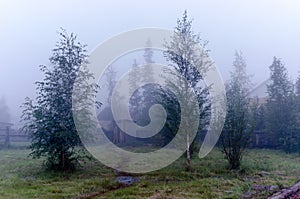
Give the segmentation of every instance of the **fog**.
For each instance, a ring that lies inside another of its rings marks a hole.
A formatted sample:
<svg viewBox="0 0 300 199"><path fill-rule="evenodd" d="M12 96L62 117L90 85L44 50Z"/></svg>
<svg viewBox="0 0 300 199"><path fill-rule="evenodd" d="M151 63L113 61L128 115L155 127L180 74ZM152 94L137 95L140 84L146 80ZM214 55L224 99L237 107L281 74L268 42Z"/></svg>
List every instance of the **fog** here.
<svg viewBox="0 0 300 199"><path fill-rule="evenodd" d="M10 112L12 122L18 123L21 112L20 106L26 97L35 97L35 87L34 82L43 79L38 66L42 64L47 65L51 50L58 38L57 32L61 26L68 31L76 33L80 41L88 45L88 50L91 51L99 44L111 37L122 32L137 28L148 27L157 27L171 29L175 27L177 18L181 17L184 10L188 11L189 16L194 19L193 26L195 32L200 32L203 39L208 40L211 58L215 61L224 79L228 78L235 50L242 50L247 61L248 72L253 75L253 83L259 83L268 78L269 71L267 66L271 65L273 56L277 56L282 59L289 71L291 78L295 79L300 68L299 52L300 42L300 1L267 0L227 1L218 0L204 1L130 1L118 1L114 0L106 1L26 1L0 0L0 54L1 58L0 69L0 96L5 96L6 102Z"/></svg>

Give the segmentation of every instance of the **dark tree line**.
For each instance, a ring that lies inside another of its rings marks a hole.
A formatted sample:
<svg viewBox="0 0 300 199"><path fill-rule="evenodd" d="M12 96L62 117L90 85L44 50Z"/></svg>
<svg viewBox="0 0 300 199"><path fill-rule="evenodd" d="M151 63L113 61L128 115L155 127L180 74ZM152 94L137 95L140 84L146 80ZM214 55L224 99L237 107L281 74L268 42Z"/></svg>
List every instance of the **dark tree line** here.
<svg viewBox="0 0 300 199"><path fill-rule="evenodd" d="M267 86L267 91L268 95L266 104L261 104L261 120L260 122L264 124L260 127L264 129L273 139L274 145L277 149L281 149L288 153L293 152L299 151L300 147L300 143L299 114L299 77L295 84L293 82L289 77L288 72L282 61L278 58L274 57L272 65L269 67L270 71L270 78L271 82Z"/></svg>
<svg viewBox="0 0 300 199"><path fill-rule="evenodd" d="M229 162L231 169L238 169L241 163L243 151L247 148L249 143L253 137L254 130L258 130L264 132L264 136L270 138L271 145L277 149L283 150L287 153L295 152L299 152L300 148L300 99L300 74L295 84L289 77L288 72L282 61L274 56L273 63L269 66L270 72L270 80L267 86L267 95L266 99L261 101L257 98L252 98L247 95L251 88L249 80L249 76L246 75L245 68L246 64L240 53L236 53L233 65L234 71L226 88L227 94L227 113L226 120L221 137L222 150Z"/></svg>

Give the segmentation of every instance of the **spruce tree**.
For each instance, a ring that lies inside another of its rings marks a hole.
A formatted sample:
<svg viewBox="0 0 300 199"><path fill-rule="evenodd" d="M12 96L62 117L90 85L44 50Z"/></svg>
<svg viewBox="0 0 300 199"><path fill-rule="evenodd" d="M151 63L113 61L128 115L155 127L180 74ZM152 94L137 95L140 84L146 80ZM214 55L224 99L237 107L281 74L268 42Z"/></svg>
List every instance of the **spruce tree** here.
<svg viewBox="0 0 300 199"><path fill-rule="evenodd" d="M234 70L231 74L230 82L226 85L227 107L227 111L226 118L223 130L221 136L222 151L224 154L230 165L230 169L239 169L241 162L243 153L249 142L251 133L255 126L255 120L257 113L256 104L254 101L251 105L247 95L248 95L251 84L250 80L250 76L246 72L246 63L243 57L241 52L235 52L235 59L233 63Z"/></svg>
<svg viewBox="0 0 300 199"><path fill-rule="evenodd" d="M287 70L281 60L275 57L274 57L272 65L270 67L270 77L272 81L267 87L268 97L266 108L266 126L269 133L275 138L275 142L277 143L277 147L282 149L287 153L295 151L298 149L298 141L299 137L296 132L297 126L296 104L294 92L294 88L292 83L289 79Z"/></svg>

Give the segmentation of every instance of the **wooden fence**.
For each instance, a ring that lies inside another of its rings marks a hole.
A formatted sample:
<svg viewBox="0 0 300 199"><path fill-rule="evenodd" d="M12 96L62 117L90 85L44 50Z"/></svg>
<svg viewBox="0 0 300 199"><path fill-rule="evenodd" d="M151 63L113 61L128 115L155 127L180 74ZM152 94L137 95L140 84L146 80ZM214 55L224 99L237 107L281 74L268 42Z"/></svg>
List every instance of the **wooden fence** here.
<svg viewBox="0 0 300 199"><path fill-rule="evenodd" d="M0 148L8 148L16 146L27 146L30 144L30 140L28 136L23 132L13 129L13 124L0 122Z"/></svg>

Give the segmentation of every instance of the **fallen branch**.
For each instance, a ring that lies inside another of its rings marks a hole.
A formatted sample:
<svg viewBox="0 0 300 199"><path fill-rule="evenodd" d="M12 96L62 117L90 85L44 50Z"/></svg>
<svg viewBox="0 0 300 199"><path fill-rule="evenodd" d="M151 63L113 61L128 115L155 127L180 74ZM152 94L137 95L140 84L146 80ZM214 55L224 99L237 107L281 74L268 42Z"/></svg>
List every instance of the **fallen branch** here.
<svg viewBox="0 0 300 199"><path fill-rule="evenodd" d="M300 182L299 180L296 184L291 187L287 189L283 189L280 191L274 194L270 197L267 199L299 199L300 197Z"/></svg>

